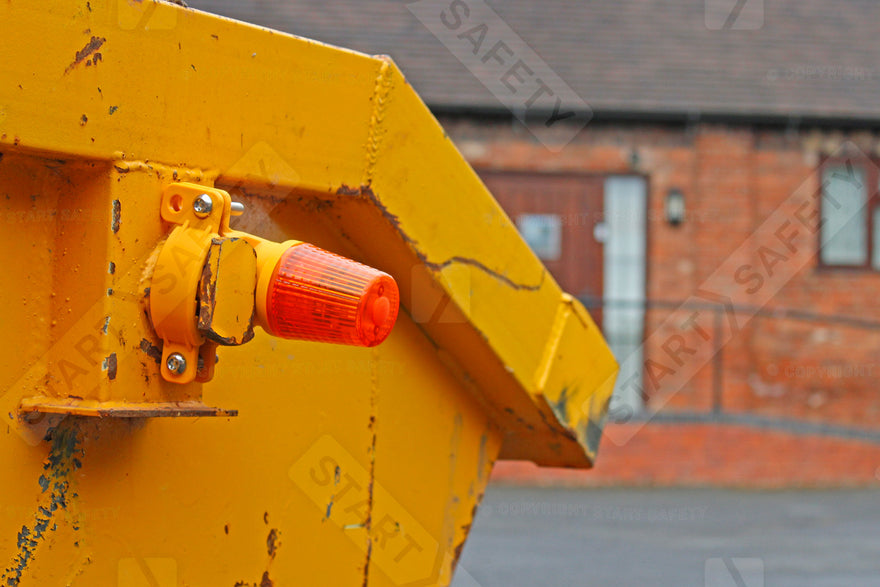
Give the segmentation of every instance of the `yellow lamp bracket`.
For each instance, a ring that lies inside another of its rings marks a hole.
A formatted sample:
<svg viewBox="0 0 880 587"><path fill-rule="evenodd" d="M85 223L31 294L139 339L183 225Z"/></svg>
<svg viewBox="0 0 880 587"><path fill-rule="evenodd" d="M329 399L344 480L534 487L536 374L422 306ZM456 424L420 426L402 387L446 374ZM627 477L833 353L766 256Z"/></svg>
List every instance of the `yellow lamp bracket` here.
<svg viewBox="0 0 880 587"><path fill-rule="evenodd" d="M161 375L166 381L183 384L194 381L207 382L213 377L217 346L242 345L254 337L255 307L254 295L257 284L257 258L254 246L261 239L229 230L229 219L234 212L231 197L223 190L193 184L179 183L166 187L161 200L161 218L167 222L176 225L160 248L153 271L149 294L149 313L156 333L163 341L162 355L160 363Z"/></svg>
<svg viewBox="0 0 880 587"><path fill-rule="evenodd" d="M204 406L200 384L213 379L218 346L239 346L253 339L256 324L271 335L366 346L382 342L363 334L376 314L393 323L397 307L397 287L387 274L325 251L298 241L273 242L229 228L230 217L244 211L224 190L192 183L173 183L162 190L159 214L170 230L147 260L142 282L146 292L146 311L162 349L143 337L137 351L112 337L105 338L106 378L86 382L66 395L48 394L24 399L20 405L24 413L59 413L105 417L212 416L236 415L233 411ZM144 352L158 359L162 382L146 376L147 385L143 393L132 393L132 386L120 384L118 364L131 355ZM272 318L284 325L277 331L272 328L267 303L271 286L280 284L281 292L272 298L280 308L300 307L304 298L310 310L302 314L285 314L273 310ZM306 268L303 286L290 287L298 274L284 263L286 257ZM376 302L389 285L393 286L394 317L389 318L389 295ZM108 296L106 327L115 312L124 311L114 305L114 297ZM332 331L323 339L316 335L315 323ZM316 292L312 278L334 296ZM364 290L352 298L352 283ZM287 267L282 278L276 278L276 268ZM315 276L316 267L326 273ZM339 290L333 290L335 278Z"/></svg>
<svg viewBox="0 0 880 587"><path fill-rule="evenodd" d="M50 393L24 398L19 406L26 419L48 414L131 418L192 416L235 416L238 412L207 406L202 401L201 383L213 378L217 346L243 344L253 338L256 317L257 251L268 250L261 238L228 229L230 217L244 208L233 203L229 194L222 190L195 184L177 183L166 187L162 193L159 213L171 227L169 235L159 243L147 262L144 273L144 284L147 290L146 308L156 334L162 343L159 367L163 381L182 385L163 385L149 378L141 393L133 393L130 379L124 387L122 382L129 374L117 369L117 365L131 365L127 358L144 352L143 343L152 354L159 352L145 336L138 350L125 346L114 337L103 338L102 353L109 357L99 379L76 378L77 386L64 395L56 384ZM120 312L119 316L101 322L108 325L115 319L122 320L125 309L115 306L115 297L108 297L107 313Z"/></svg>

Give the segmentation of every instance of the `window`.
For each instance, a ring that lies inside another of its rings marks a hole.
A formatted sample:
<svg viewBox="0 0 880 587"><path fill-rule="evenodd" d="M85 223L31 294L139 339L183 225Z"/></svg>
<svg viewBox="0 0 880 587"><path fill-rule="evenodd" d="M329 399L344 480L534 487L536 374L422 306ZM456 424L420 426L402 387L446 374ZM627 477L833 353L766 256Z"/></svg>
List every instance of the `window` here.
<svg viewBox="0 0 880 587"><path fill-rule="evenodd" d="M555 261L561 258L562 224L560 215L550 214L523 214L517 217L517 226L524 239L539 258L546 261Z"/></svg>
<svg viewBox="0 0 880 587"><path fill-rule="evenodd" d="M878 196L878 174L875 166L856 162L830 159L822 167L822 185L820 243L820 264L827 267L880 268L880 200Z"/></svg>

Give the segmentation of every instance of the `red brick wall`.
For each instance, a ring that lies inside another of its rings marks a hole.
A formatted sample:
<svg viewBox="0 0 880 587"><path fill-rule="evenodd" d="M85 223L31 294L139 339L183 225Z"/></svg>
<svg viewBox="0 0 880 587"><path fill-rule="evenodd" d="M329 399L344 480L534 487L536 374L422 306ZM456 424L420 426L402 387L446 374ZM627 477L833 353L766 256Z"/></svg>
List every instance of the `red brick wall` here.
<svg viewBox="0 0 880 587"><path fill-rule="evenodd" d="M595 468L590 470L539 468L531 463L516 461L498 462L491 478L494 482L576 486L633 485L642 486L716 486L766 488L807 487L880 487L880 445L832 437L804 436L737 426L706 424L649 424L637 431L625 445L617 446L610 442L603 442ZM619 425L619 428L635 429L635 424Z"/></svg>
<svg viewBox="0 0 880 587"><path fill-rule="evenodd" d="M559 153L550 152L523 130L504 122L477 122L459 118L441 119L449 135L475 167L482 168L645 175L649 185L647 295L650 300L686 300L757 227L807 180L818 190L817 170L822 158L846 141L854 141L862 151L876 157L879 143L872 135L811 130L797 131L714 124L681 125L591 124ZM723 349L723 406L725 410L875 429L880 429L880 331L837 324L832 321L809 322L779 315L758 317L737 333ZM880 321L880 272L818 269L815 259L772 297L767 309L844 316ZM713 367L711 362L669 397L648 397L649 405L667 410L706 411L712 406ZM674 186L685 194L687 217L682 225L674 228L666 223L663 209L665 194ZM672 315L684 321L689 313L657 308L646 313L646 334L651 335ZM645 358L659 357L658 337L649 338ZM755 249L746 249L737 262L756 264ZM708 358L713 350L708 344L698 350Z"/></svg>

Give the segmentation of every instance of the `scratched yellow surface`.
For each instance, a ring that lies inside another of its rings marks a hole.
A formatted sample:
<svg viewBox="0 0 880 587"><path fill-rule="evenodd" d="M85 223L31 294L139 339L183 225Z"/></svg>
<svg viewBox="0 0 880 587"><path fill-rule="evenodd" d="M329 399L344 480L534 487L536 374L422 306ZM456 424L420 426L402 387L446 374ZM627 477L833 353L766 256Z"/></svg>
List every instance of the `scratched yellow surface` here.
<svg viewBox="0 0 880 587"><path fill-rule="evenodd" d="M24 585L364 585L447 585L494 462L501 455L552 465L589 466L617 366L588 314L560 291L393 63L161 3L120 0L60 0L44 3L0 2L0 212L3 286L0 290L0 411L7 423L0 440L0 576ZM178 386L162 381L155 358L160 344L144 312L145 265L169 227L158 217L162 187L175 180L221 186L248 208L231 226L275 241L301 239L382 269L399 280L402 314L389 339L375 350L276 340L261 333L243 347L222 348L213 382ZM50 415L25 424L16 413L21 399L37 395L86 398L118 407L150 397L178 400L202 396L206 404L240 411L237 418L165 419L76 419Z"/></svg>

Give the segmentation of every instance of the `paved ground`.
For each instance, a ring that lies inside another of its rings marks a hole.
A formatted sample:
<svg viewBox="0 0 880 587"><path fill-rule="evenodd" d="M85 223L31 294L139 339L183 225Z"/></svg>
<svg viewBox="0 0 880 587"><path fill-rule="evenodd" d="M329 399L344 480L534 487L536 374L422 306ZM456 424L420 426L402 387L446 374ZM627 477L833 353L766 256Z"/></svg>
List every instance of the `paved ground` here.
<svg viewBox="0 0 880 587"><path fill-rule="evenodd" d="M880 492L843 490L764 492L719 490L541 489L491 486L467 542L453 587L660 586L689 587L855 587L880 585Z"/></svg>

